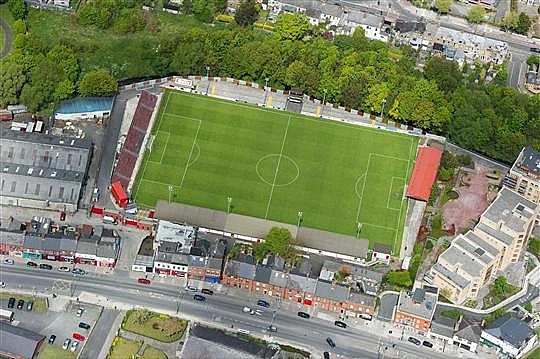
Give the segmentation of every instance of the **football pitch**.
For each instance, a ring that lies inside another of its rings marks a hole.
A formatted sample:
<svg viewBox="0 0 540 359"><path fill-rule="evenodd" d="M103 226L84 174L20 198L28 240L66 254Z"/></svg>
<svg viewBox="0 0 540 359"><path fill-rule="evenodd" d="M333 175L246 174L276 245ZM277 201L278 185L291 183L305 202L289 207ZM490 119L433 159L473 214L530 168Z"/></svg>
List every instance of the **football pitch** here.
<svg viewBox="0 0 540 359"><path fill-rule="evenodd" d="M360 237L369 239L371 248L376 242L392 245L395 254L399 252L407 205L403 193L414 164L418 138L406 135L286 112L259 108L234 102L180 92L169 91L164 93L153 129L150 144L146 150L131 193L141 207L154 207L158 199L168 200L222 211L227 211L229 204L232 212L297 225L301 211L301 225L333 232L356 236L360 225Z"/></svg>

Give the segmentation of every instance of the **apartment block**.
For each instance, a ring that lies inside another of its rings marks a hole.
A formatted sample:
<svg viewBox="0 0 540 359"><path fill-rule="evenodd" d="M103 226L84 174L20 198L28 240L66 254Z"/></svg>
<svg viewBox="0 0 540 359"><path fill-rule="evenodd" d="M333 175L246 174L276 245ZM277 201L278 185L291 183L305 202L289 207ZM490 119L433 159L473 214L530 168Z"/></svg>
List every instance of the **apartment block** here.
<svg viewBox="0 0 540 359"><path fill-rule="evenodd" d="M530 147L524 147L503 182L504 186L514 190L526 198L535 203L540 204L540 152L537 151Z"/></svg>

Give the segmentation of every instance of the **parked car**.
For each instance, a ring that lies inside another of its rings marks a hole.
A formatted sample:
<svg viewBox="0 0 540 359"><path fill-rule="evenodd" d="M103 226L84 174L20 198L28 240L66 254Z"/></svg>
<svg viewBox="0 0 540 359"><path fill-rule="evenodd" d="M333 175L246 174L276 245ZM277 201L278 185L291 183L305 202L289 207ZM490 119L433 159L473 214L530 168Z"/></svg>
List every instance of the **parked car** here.
<svg viewBox="0 0 540 359"><path fill-rule="evenodd" d="M83 329L89 330L91 326L89 324L82 322L80 322L78 326Z"/></svg>
<svg viewBox="0 0 540 359"><path fill-rule="evenodd" d="M72 340L68 338L63 342L62 347L62 349L67 350L69 348L71 341Z"/></svg>
<svg viewBox="0 0 540 359"><path fill-rule="evenodd" d="M0 283L0 287L3 288L7 287L6 286L6 283L2 281Z"/></svg>
<svg viewBox="0 0 540 359"><path fill-rule="evenodd" d="M50 270L54 269L53 268L53 266L49 264L41 263L43 264L39 264L39 269Z"/></svg>
<svg viewBox="0 0 540 359"><path fill-rule="evenodd" d="M77 317L82 317L82 316L84 312L84 308L80 307L82 308L78 308L76 313Z"/></svg>
<svg viewBox="0 0 540 359"><path fill-rule="evenodd" d="M337 320L334 322L335 326L337 326L343 328L347 328L347 324L344 322Z"/></svg>
<svg viewBox="0 0 540 359"><path fill-rule="evenodd" d="M75 352L77 349L79 342L77 341L73 341L71 345L70 350L71 352Z"/></svg>
<svg viewBox="0 0 540 359"><path fill-rule="evenodd" d="M62 267L58 267L58 271L64 272L68 272L70 271L69 267L65 266L60 266Z"/></svg>
<svg viewBox="0 0 540 359"><path fill-rule="evenodd" d="M412 337L408 337L408 341L418 346L420 346L421 345L421 341L416 338Z"/></svg>
<svg viewBox="0 0 540 359"><path fill-rule="evenodd" d="M48 342L50 344L54 344L54 343L56 339L56 334L55 336L54 334L50 336Z"/></svg>
<svg viewBox="0 0 540 359"><path fill-rule="evenodd" d="M335 348L336 346L335 342L329 337L326 340L326 341L331 348Z"/></svg>
<svg viewBox="0 0 540 359"><path fill-rule="evenodd" d="M309 319L310 317L311 316L307 313L299 311L297 314L298 316L302 318Z"/></svg>
<svg viewBox="0 0 540 359"><path fill-rule="evenodd" d="M213 290L205 288L204 287L201 291L201 293L209 295L213 295L214 294Z"/></svg>
<svg viewBox="0 0 540 359"><path fill-rule="evenodd" d="M277 327L273 326L274 325L270 325L267 329L269 330L267 331L273 332L277 332Z"/></svg>
<svg viewBox="0 0 540 359"><path fill-rule="evenodd" d="M8 308L14 308L16 301L16 299L12 297L10 299L9 297L8 304Z"/></svg>
<svg viewBox="0 0 540 359"><path fill-rule="evenodd" d="M14 264L14 260L9 258L7 258L2 262L5 264L12 265Z"/></svg>
<svg viewBox="0 0 540 359"><path fill-rule="evenodd" d="M323 358L326 359L330 359L330 355L329 352L324 352L323 354Z"/></svg>
<svg viewBox="0 0 540 359"><path fill-rule="evenodd" d="M26 263L27 266L32 267L36 267L38 266L35 262L29 261Z"/></svg>
<svg viewBox="0 0 540 359"><path fill-rule="evenodd" d="M110 224L117 225L118 223L118 222L114 217L108 216L103 216L102 221L105 224Z"/></svg>
<svg viewBox="0 0 540 359"><path fill-rule="evenodd" d="M81 341L81 342L85 340L85 337L82 335L78 333L73 333L72 337L76 340Z"/></svg>
<svg viewBox="0 0 540 359"><path fill-rule="evenodd" d="M66 213L63 211L61 212L60 213L60 221L65 221L66 217Z"/></svg>
<svg viewBox="0 0 540 359"><path fill-rule="evenodd" d="M257 305L268 308L269 306L270 308L270 303L267 302L267 301L260 299L259 299L257 303Z"/></svg>
<svg viewBox="0 0 540 359"><path fill-rule="evenodd" d="M33 303L34 304L32 301L28 301L30 302L27 302L26 309L28 311L32 311L33 307Z"/></svg>
<svg viewBox="0 0 540 359"><path fill-rule="evenodd" d="M431 348L433 347L433 344L430 342L428 341L424 341L423 340L422 345L426 347Z"/></svg>
<svg viewBox="0 0 540 359"><path fill-rule="evenodd" d="M184 287L185 291L193 292L197 292L197 288L191 285L186 285L185 289Z"/></svg>
<svg viewBox="0 0 540 359"><path fill-rule="evenodd" d="M97 187L96 186L93 190L91 201L93 202L97 202L99 199L99 188Z"/></svg>
<svg viewBox="0 0 540 359"><path fill-rule="evenodd" d="M23 299L19 299L21 300L18 300L17 305L17 309L21 310L22 309L23 309L25 301Z"/></svg>
<svg viewBox="0 0 540 359"><path fill-rule="evenodd" d="M138 281L139 284L150 285L151 283L151 281L149 279L145 278L139 278Z"/></svg>
<svg viewBox="0 0 540 359"><path fill-rule="evenodd" d="M80 276L86 275L86 271L80 268L74 268L72 271L73 274L76 275L82 275Z"/></svg>
<svg viewBox="0 0 540 359"><path fill-rule="evenodd" d="M206 299L206 297L202 295L198 294L195 294L194 297L195 300L200 301L205 301Z"/></svg>
<svg viewBox="0 0 540 359"><path fill-rule="evenodd" d="M536 48L537 47L531 47L530 50L532 52L540 53L540 47Z"/></svg>

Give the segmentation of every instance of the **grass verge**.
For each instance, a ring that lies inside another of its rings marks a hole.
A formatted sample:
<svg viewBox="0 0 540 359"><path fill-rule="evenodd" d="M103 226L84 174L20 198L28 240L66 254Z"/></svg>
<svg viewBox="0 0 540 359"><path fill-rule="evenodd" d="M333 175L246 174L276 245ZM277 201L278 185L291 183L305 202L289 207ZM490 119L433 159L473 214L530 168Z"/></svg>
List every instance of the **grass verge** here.
<svg viewBox="0 0 540 359"><path fill-rule="evenodd" d="M40 359L76 359L76 354L66 350L63 350L60 346L56 345L52 345L47 343L45 343L39 354L37 358Z"/></svg>
<svg viewBox="0 0 540 359"><path fill-rule="evenodd" d="M165 353L158 349L151 346L147 345L144 350L142 357L142 359L167 359L167 357Z"/></svg>
<svg viewBox="0 0 540 359"><path fill-rule="evenodd" d="M28 301L33 301L34 303L32 311L37 313L41 313L47 311L48 307L48 302L47 298L41 297L32 296L15 294L11 293L0 293L0 298L2 299L14 297L17 301L21 299L25 301L25 306Z"/></svg>
<svg viewBox="0 0 540 359"><path fill-rule="evenodd" d="M125 316L122 324L122 328L128 331L154 339L166 343L175 342L181 338L187 326L187 321L180 319L157 313L146 310L129 310Z"/></svg>
<svg viewBox="0 0 540 359"><path fill-rule="evenodd" d="M111 346L107 359L122 359L133 358L138 352L142 344L142 341L129 340L122 337L116 336Z"/></svg>

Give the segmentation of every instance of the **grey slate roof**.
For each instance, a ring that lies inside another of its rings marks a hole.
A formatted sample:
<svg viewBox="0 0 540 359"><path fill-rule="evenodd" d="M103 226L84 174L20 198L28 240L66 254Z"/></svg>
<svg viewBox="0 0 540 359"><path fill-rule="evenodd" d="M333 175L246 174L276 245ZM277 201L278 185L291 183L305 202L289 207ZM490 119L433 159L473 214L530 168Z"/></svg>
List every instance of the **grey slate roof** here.
<svg viewBox="0 0 540 359"><path fill-rule="evenodd" d="M269 267L260 265L256 267L254 280L258 282L265 283L269 283L272 272L272 269Z"/></svg>
<svg viewBox="0 0 540 359"><path fill-rule="evenodd" d="M465 339L471 342L479 343L482 330L479 322L465 317L461 320L458 329L454 334L456 337Z"/></svg>
<svg viewBox="0 0 540 359"><path fill-rule="evenodd" d="M319 250L323 250L351 256L358 258L365 258L367 254L369 244L368 240L351 236L329 232L305 227L301 227L298 231L297 239L302 246Z"/></svg>
<svg viewBox="0 0 540 359"><path fill-rule="evenodd" d="M254 264L241 261L237 260L239 256L238 254L233 260L229 260L227 264L225 272L230 276L235 276L241 278L254 280L255 276L255 270L256 266ZM250 256L246 256L247 258L251 258Z"/></svg>
<svg viewBox="0 0 540 359"><path fill-rule="evenodd" d="M380 305L377 317L380 320L389 321L393 320L394 309L397 305L399 299L399 295L394 293L389 293L381 297Z"/></svg>
<svg viewBox="0 0 540 359"><path fill-rule="evenodd" d="M533 172L537 175L540 175L540 152L537 151L530 147L524 147L523 152L519 166L525 168L529 171Z"/></svg>
<svg viewBox="0 0 540 359"><path fill-rule="evenodd" d="M178 265L188 266L189 262L189 260L188 255L184 254L172 253L156 252L155 259L154 261L157 262L169 263L173 264Z"/></svg>
<svg viewBox="0 0 540 359"><path fill-rule="evenodd" d="M535 331L529 327L526 323L516 318L510 314L507 314L502 317L489 324L484 330L488 333L510 344L516 348L521 348L532 336L536 335Z"/></svg>
<svg viewBox="0 0 540 359"><path fill-rule="evenodd" d="M37 344L46 338L44 336L29 330L11 325L2 321L0 323L0 352L14 354L24 358L32 358Z"/></svg>
<svg viewBox="0 0 540 359"><path fill-rule="evenodd" d="M31 132L9 131L1 131L1 136L2 140L11 140L16 141L38 143L55 146L56 147L77 148L90 149L92 145L91 141L87 139L80 139L69 137L61 137L47 134Z"/></svg>
<svg viewBox="0 0 540 359"><path fill-rule="evenodd" d="M77 240L67 239L45 238L27 236L24 241L24 246L27 248L37 249L47 251L67 251L74 252L77 248Z"/></svg>
<svg viewBox="0 0 540 359"><path fill-rule="evenodd" d="M318 280L316 289L315 294L317 297L334 299L332 300L337 301L343 302L347 300L349 295L349 287L337 283L327 282L329 281Z"/></svg>
<svg viewBox="0 0 540 359"><path fill-rule="evenodd" d="M289 289L293 289L297 291L302 291L308 293L314 293L317 285L317 279L292 273L289 273L286 287Z"/></svg>
<svg viewBox="0 0 540 359"><path fill-rule="evenodd" d="M351 292L350 296L349 297L349 302L356 303L358 303L366 306L375 307L376 302L376 298L375 296L367 295L355 292Z"/></svg>
<svg viewBox="0 0 540 359"><path fill-rule="evenodd" d="M58 169L41 166L20 164L18 163L11 163L0 161L0 170L4 175L9 174L26 177L32 177L47 178L69 182L80 182L84 180L84 174L83 172Z"/></svg>
<svg viewBox="0 0 540 359"><path fill-rule="evenodd" d="M287 287L288 277L287 273L281 271L275 270L271 270L271 275L269 281L270 284L283 288Z"/></svg>

